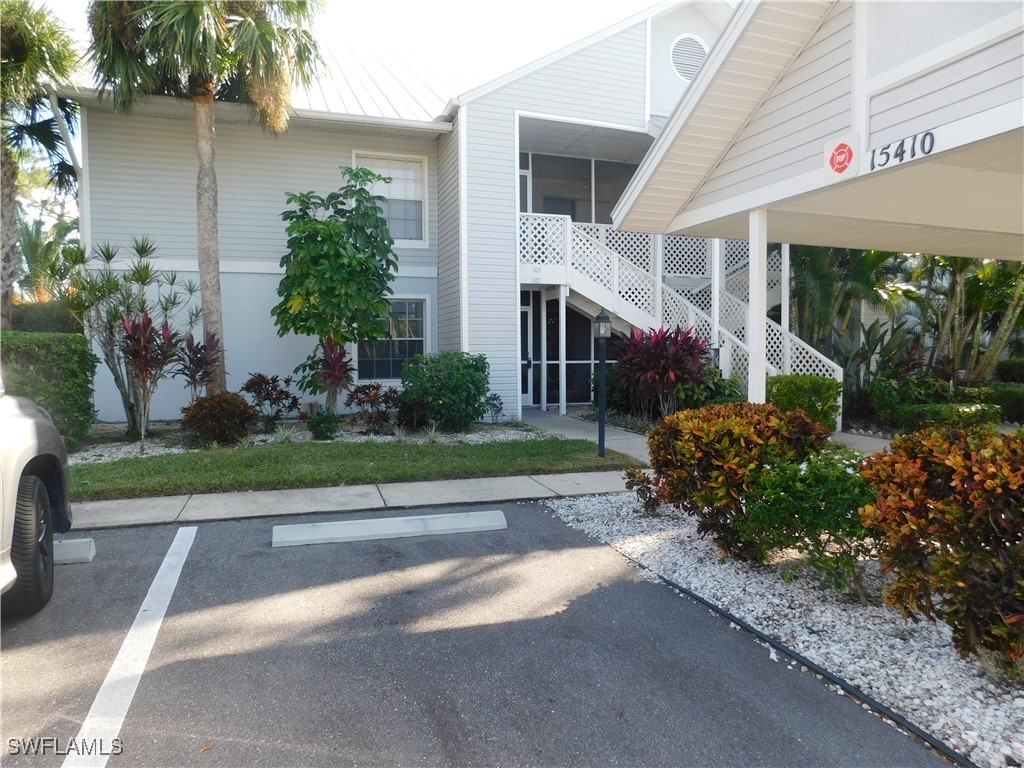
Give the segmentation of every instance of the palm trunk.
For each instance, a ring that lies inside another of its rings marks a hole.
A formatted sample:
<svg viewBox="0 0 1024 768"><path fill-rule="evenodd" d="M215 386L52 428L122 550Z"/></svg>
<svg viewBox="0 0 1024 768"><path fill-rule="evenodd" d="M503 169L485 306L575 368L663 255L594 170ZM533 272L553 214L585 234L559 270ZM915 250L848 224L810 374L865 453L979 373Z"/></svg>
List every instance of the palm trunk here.
<svg viewBox="0 0 1024 768"><path fill-rule="evenodd" d="M954 264L954 273L952 282L948 290L946 312L940 331L939 336L933 349L929 367L931 370L931 365L936 357L936 353L941 354L944 348L950 339L954 319L963 296L963 287L967 274L966 269L957 269ZM950 358L954 357L952 347L950 347Z"/></svg>
<svg viewBox="0 0 1024 768"><path fill-rule="evenodd" d="M13 288L19 265L20 257L17 244L18 238L16 182L18 169L16 160L6 142L0 142L0 330L9 330L11 326L11 314L13 302Z"/></svg>
<svg viewBox="0 0 1024 768"><path fill-rule="evenodd" d="M214 104L211 81L209 89L192 97L197 152L199 163L197 182L197 244L203 324L204 332L214 334L224 341L222 349L226 353L227 344L223 328L219 263L217 182L214 165L215 156ZM210 394L221 393L227 390L225 354L221 354L213 367L212 382L208 389Z"/></svg>
<svg viewBox="0 0 1024 768"><path fill-rule="evenodd" d="M1018 274L1017 284L1010 302L1002 317L1001 322L990 340L987 348L974 372L974 380L979 381L985 379L990 375L999 359L1003 350L1013 334L1017 320L1024 308L1024 271Z"/></svg>

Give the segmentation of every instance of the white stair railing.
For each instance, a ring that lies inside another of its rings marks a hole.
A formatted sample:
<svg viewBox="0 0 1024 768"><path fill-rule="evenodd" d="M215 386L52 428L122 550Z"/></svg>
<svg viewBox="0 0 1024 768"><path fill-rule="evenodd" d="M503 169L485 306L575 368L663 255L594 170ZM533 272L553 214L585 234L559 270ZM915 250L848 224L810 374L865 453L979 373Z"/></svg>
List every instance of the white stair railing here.
<svg viewBox="0 0 1024 768"><path fill-rule="evenodd" d="M659 284L651 273L653 240L650 235L620 232L605 225L574 224L568 216L521 214L519 232L521 281L525 283L564 284L636 327L673 326L694 327L702 338L711 337L710 294L706 291L686 295L670 286ZM842 381L844 369L766 317L768 374L789 373L813 373ZM748 308L746 302L727 290L721 292L718 343L723 374L737 376L746 381L749 365L749 351L745 340ZM735 279L747 269L746 244L741 241L726 241L726 268ZM689 248L693 254L692 238L679 238L675 250Z"/></svg>

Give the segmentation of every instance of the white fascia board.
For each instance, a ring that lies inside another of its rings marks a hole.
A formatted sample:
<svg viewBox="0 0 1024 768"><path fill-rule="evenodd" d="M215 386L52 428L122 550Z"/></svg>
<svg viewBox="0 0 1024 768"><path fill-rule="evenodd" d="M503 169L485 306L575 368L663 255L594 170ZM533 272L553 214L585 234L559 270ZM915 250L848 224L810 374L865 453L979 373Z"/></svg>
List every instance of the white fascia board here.
<svg viewBox="0 0 1024 768"><path fill-rule="evenodd" d="M742 4L734 14L695 79L686 90L682 98L661 133L655 141L612 211L613 226L618 228L629 211L636 203L640 195L657 170L665 156L671 149L683 126L695 110L714 81L718 71L741 39L746 29L762 5L762 0Z"/></svg>
<svg viewBox="0 0 1024 768"><path fill-rule="evenodd" d="M627 18L607 28L560 49L457 97L450 101L445 113L448 114L454 106L465 105L522 78L534 73L553 63L651 18L682 4L679 0L664 0L660 3Z"/></svg>
<svg viewBox="0 0 1024 768"><path fill-rule="evenodd" d="M308 120L366 126L416 132L425 132L435 135L439 135L452 132L453 127L450 121L425 121L343 114L308 110L291 110L292 114L297 118Z"/></svg>
<svg viewBox="0 0 1024 768"><path fill-rule="evenodd" d="M338 124L416 133L426 133L436 136L452 132L453 128L449 120L426 121L347 114L301 109L289 109L290 116L295 119ZM69 87L55 89L58 96L74 99L86 106L114 110L108 95L96 89ZM183 118L192 113L188 101L171 97L152 96L142 100L134 111L144 115L148 107L173 108L180 110ZM253 117L251 105L219 101L216 104L219 119L229 116L248 121Z"/></svg>

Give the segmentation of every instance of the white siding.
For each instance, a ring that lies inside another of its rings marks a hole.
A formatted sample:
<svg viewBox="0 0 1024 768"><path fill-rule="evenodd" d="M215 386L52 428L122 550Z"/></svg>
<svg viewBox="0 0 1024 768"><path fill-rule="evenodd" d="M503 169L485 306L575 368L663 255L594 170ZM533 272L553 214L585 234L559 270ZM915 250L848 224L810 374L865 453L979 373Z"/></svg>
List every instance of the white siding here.
<svg viewBox="0 0 1024 768"><path fill-rule="evenodd" d="M677 75L670 61L671 46L679 35L685 33L697 36L710 51L719 36L719 29L705 16L695 8L684 5L658 17L653 22L651 32L650 68L651 84L651 114L665 116L672 113L688 84Z"/></svg>
<svg viewBox="0 0 1024 768"><path fill-rule="evenodd" d="M1024 94L1024 61L1021 48L1021 36L1015 35L951 61L939 68L874 95L870 100L870 138L868 146L881 146L904 137L935 128L1021 99Z"/></svg>
<svg viewBox="0 0 1024 768"><path fill-rule="evenodd" d="M461 113L457 113L453 121L454 131L437 138L438 170L438 272L437 279L438 301L438 345L441 350L461 349L461 303L460 202L459 135Z"/></svg>
<svg viewBox="0 0 1024 768"><path fill-rule="evenodd" d="M285 193L315 190L322 194L338 189L342 181L339 168L353 163L353 151L392 152L428 158L428 249L398 249L401 267L436 268L436 146L433 137L410 139L295 127L278 137L263 131L256 125L222 122L217 124L216 161L218 192L220 256L223 270L231 270L233 261L260 262L263 268L275 270L286 247L285 227L280 215L286 208ZM195 189L197 166L191 121L172 118L116 114L103 110L89 109L86 147L93 244L104 242L127 244L131 235L148 235L160 245L160 258L194 261L196 249Z"/></svg>
<svg viewBox="0 0 1024 768"><path fill-rule="evenodd" d="M867 76L871 78L892 70L949 43L954 42L994 21L1012 15L1019 21L1022 13L1020 0L1008 2L990 2L986 0L924 0L888 2L873 0L864 4L865 34L871 43L867 50Z"/></svg>
<svg viewBox="0 0 1024 768"><path fill-rule="evenodd" d="M852 33L853 9L849 2L839 2L834 8L761 105L716 168L695 195L691 207L696 208L820 168L823 148L827 138L851 129Z"/></svg>
<svg viewBox="0 0 1024 768"><path fill-rule="evenodd" d="M469 104L467 124L467 186L470 352L487 354L491 369L491 387L510 409L519 400L520 364L518 357L519 313L516 191L518 182L515 111L532 112L574 120L606 123L645 128L646 25L642 23L570 55L479 98Z"/></svg>
<svg viewBox="0 0 1024 768"><path fill-rule="evenodd" d="M431 135L412 139L297 127L276 138L255 125L221 122L217 129L221 277L229 389L237 390L252 371L285 376L311 351L314 341L305 337L279 337L270 314L280 277L279 261L286 248L285 225L280 216L286 207L285 193L314 190L322 194L335 190L342 184L338 167L351 164L353 149L419 155L428 158L428 205L429 249L399 249L399 275L393 286L395 296L427 296L429 349L436 349L437 312L436 269L437 226L436 141ZM190 120L140 115L116 115L104 110L89 109L84 154L88 169L92 245L106 242L121 245L126 257L132 235L151 237L160 248L154 261L158 267L173 262L181 278L199 281L195 271L196 214L195 207L196 161ZM188 395L179 380L163 381L153 401L153 419L177 419ZM105 369L97 375L96 402L101 420L123 419L116 393Z"/></svg>

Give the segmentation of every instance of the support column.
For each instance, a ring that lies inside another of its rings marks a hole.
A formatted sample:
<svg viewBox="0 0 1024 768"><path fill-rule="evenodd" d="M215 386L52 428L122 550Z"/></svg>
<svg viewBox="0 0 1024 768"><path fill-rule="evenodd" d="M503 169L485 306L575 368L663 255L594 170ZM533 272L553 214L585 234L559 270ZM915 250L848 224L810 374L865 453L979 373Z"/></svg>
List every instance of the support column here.
<svg viewBox="0 0 1024 768"><path fill-rule="evenodd" d="M710 313L711 323L710 340L712 349L719 349L719 342L721 297L723 282L724 260L724 241L716 237L711 241L711 302Z"/></svg>
<svg viewBox="0 0 1024 768"><path fill-rule="evenodd" d="M783 373L788 374L792 373L790 335L791 314L790 299L791 280L790 269L790 244L786 243L781 245L781 262L780 275L781 291L780 322L783 332Z"/></svg>
<svg viewBox="0 0 1024 768"><path fill-rule="evenodd" d="M657 322L664 327L665 323L662 304L663 300L664 266L664 239L662 235L654 234L652 238L652 270L655 281L655 288L653 300L653 314Z"/></svg>
<svg viewBox="0 0 1024 768"><path fill-rule="evenodd" d="M748 400L753 403L765 403L766 396L767 357L766 353L767 337L766 329L767 295L767 212L764 208L750 211L749 218L749 258L748 313L745 340L749 350L748 369Z"/></svg>
<svg viewBox="0 0 1024 768"><path fill-rule="evenodd" d="M548 369L547 360L547 292L543 288L540 293L541 300L540 303L540 363L541 367L540 380L540 407L542 412L546 412L548 407L547 396Z"/></svg>
<svg viewBox="0 0 1024 768"><path fill-rule="evenodd" d="M559 414L565 416L567 412L567 401L566 360L567 349L566 336L567 309L566 305L569 289L567 285L559 285L559 292L559 409Z"/></svg>

